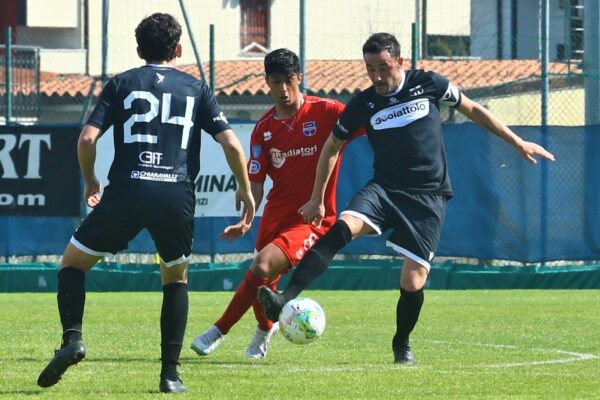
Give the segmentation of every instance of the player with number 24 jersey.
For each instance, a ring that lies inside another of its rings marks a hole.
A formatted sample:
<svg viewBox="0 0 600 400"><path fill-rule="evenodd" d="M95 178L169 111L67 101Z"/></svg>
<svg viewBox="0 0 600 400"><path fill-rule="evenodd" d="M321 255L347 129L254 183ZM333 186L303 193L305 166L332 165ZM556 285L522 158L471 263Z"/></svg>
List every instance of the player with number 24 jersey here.
<svg viewBox="0 0 600 400"><path fill-rule="evenodd" d="M126 182L137 179L168 182L181 181L193 182L199 170L200 133L202 128L212 136L229 128L227 121L206 84L190 75L170 66L150 64L121 73L108 82L96 107L87 122L105 131L110 125L114 125L115 158L109 173L109 181L113 184Z"/></svg>

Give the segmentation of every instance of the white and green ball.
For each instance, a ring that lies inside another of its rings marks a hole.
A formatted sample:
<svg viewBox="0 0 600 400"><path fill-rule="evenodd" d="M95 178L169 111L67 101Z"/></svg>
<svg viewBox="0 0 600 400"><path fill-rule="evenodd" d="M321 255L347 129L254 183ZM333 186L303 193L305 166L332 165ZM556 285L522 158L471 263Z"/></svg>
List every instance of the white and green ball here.
<svg viewBox="0 0 600 400"><path fill-rule="evenodd" d="M323 334L326 324L325 314L321 306L313 300L306 298L296 298L285 304L279 316L279 324L280 330L287 340L295 344L307 344L312 342L319 338Z"/></svg>

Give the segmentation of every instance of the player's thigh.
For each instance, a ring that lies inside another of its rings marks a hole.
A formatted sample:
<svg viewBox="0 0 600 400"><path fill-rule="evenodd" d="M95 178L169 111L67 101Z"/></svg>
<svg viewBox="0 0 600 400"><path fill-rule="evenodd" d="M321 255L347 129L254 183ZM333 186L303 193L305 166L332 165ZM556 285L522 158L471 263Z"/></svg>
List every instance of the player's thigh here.
<svg viewBox="0 0 600 400"><path fill-rule="evenodd" d="M397 252L408 259L419 264L429 272L431 262L435 255L442 228L446 210L446 200L444 196L427 194L414 194L398 192L389 196L393 200L389 205L388 215L394 220L393 230L388 239L387 245L391 247Z"/></svg>
<svg viewBox="0 0 600 400"><path fill-rule="evenodd" d="M346 214L341 215L339 219L344 221L347 225L349 229L353 239L357 237L368 235L378 235L374 227L365 222L365 220L361 217L346 213Z"/></svg>
<svg viewBox="0 0 600 400"><path fill-rule="evenodd" d="M349 228L353 238L365 235L380 235L388 228L390 222L386 214L386 204L387 202L385 190L379 185L373 182L369 182L353 197L344 211L342 211L340 218L345 221Z"/></svg>
<svg viewBox="0 0 600 400"><path fill-rule="evenodd" d="M318 240L325 232L325 227L318 228L309 224L300 223L291 226L283 230L273 238L269 244L259 251L259 255L265 248L270 252L263 255L268 256L276 256L272 261L266 262L270 257L261 257L255 265L255 271L264 271L263 276L273 279L280 273L285 273L293 266L301 260L304 255Z"/></svg>
<svg viewBox="0 0 600 400"><path fill-rule="evenodd" d="M66 250L62 265L67 267L72 263L89 263L91 259L98 259L105 256L112 255L127 248L128 242L136 236L142 228L139 223L134 211L136 207L135 202L121 192L111 190L107 188L100 202L84 220L74 233ZM85 253L91 257L84 257Z"/></svg>
<svg viewBox="0 0 600 400"><path fill-rule="evenodd" d="M271 279L275 278L280 274L292 266L288 257L281 248L273 243L269 243L259 251L253 260L250 269L254 275Z"/></svg>
<svg viewBox="0 0 600 400"><path fill-rule="evenodd" d="M150 203L154 212L148 215L145 225L149 232L154 242L161 261L165 263L166 267L171 268L179 264L184 264L189 262L192 250L193 235L194 229L194 206L193 195L188 194L186 188L175 187L170 190L175 195L168 199L162 198L154 199L154 205Z"/></svg>
<svg viewBox="0 0 600 400"><path fill-rule="evenodd" d="M70 267L79 269L87 273L97 262L101 257L99 256L89 254L82 251L73 245L74 244L69 243L66 248L61 261L61 269L63 268Z"/></svg>

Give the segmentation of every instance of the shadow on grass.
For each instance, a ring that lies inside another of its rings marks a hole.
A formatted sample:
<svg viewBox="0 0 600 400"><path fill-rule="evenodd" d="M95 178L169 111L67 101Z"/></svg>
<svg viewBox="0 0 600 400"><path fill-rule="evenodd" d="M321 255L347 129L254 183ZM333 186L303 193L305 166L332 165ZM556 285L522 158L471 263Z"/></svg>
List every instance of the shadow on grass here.
<svg viewBox="0 0 600 400"><path fill-rule="evenodd" d="M18 389L12 390L4 390L0 389L0 396L7 395L23 395L38 396L43 394L43 390L42 389L38 390L16 390Z"/></svg>

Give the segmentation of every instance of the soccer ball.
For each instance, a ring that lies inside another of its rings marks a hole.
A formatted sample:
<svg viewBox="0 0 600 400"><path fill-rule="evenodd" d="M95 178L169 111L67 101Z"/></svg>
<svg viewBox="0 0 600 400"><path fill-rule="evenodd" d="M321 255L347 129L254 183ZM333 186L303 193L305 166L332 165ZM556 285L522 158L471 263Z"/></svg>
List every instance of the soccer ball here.
<svg viewBox="0 0 600 400"><path fill-rule="evenodd" d="M312 342L321 337L325 328L326 322L324 311L318 303L308 298L296 298L285 304L279 316L279 326L282 333L286 339L295 344L307 344Z"/></svg>

